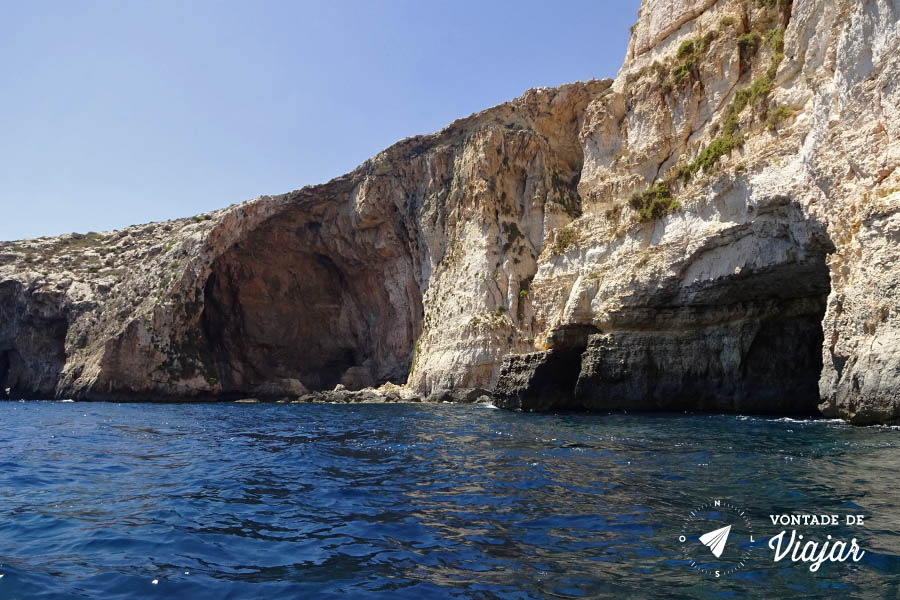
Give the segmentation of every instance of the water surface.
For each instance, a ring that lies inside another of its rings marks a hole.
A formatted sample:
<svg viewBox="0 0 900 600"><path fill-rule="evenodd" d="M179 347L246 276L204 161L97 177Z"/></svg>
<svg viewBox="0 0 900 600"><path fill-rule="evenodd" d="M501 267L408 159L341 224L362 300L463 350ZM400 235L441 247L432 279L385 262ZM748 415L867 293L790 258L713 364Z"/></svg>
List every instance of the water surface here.
<svg viewBox="0 0 900 600"><path fill-rule="evenodd" d="M900 459L900 431L889 428L856 428L836 422L707 415L535 415L494 410L483 406L248 404L179 405L0 402L0 598L279 598L348 596L374 598L761 597L897 597L900 584L900 506L896 472ZM711 498L725 498L747 511L757 533L778 533L768 520L769 513L814 512L866 514L864 528L830 528L830 535L858 538L866 554L859 563L824 564L816 574L786 560L774 564L771 551L759 544L745 568L722 580L702 575L686 565L678 539L689 511Z"/></svg>

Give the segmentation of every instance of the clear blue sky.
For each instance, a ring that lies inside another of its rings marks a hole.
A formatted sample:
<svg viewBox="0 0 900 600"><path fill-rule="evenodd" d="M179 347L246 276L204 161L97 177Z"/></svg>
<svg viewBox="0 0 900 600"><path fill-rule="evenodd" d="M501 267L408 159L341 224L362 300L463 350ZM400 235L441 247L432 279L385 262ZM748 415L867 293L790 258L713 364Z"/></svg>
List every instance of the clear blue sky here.
<svg viewBox="0 0 900 600"><path fill-rule="evenodd" d="M630 25L635 21L640 0L516 1L272 1L138 0L0 2L0 240L113 228L192 215L265 194L281 193L340 175L401 137L438 130L453 120L517 96L530 87L614 76L624 57Z"/></svg>

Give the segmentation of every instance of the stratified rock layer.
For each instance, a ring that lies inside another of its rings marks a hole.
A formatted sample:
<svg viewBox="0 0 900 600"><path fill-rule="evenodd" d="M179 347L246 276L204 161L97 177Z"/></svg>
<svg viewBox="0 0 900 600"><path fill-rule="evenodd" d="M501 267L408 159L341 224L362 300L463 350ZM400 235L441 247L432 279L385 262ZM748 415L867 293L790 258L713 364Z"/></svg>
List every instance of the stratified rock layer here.
<svg viewBox="0 0 900 600"><path fill-rule="evenodd" d="M72 235L0 245L0 393L14 397L147 400L302 397L340 385L352 391L393 381L422 396L458 400L482 393L448 393L453 389L494 389L499 404L530 410L683 409L825 414L863 423L900 421L900 90L900 0L765 0L645 0L618 78L529 91L520 98L456 122L438 133L403 140L343 177L281 196L265 197L191 219L145 225L105 234Z"/></svg>

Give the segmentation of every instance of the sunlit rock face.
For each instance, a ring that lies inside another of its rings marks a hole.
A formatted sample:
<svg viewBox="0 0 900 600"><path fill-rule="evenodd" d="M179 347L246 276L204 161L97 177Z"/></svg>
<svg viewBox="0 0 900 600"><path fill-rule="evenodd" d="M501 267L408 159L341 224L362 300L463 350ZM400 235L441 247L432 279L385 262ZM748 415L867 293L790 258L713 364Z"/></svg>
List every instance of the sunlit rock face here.
<svg viewBox="0 0 900 600"><path fill-rule="evenodd" d="M341 385L350 390L392 382L422 395L462 388L494 389L499 404L530 410L706 410L825 414L863 423L900 421L900 244L899 1L645 0L617 79L530 90L520 98L458 121L438 133L403 140L341 178L280 196L263 197L198 217L131 227L122 231L5 243L0 248L0 392L11 396L146 399L296 396Z"/></svg>
<svg viewBox="0 0 900 600"><path fill-rule="evenodd" d="M498 403L528 409L669 409L821 413L863 423L896 421L900 413L897 276L900 188L896 74L900 3L797 2L644 2L624 65L608 96L589 105L581 131L585 159L578 187L585 215L574 223L576 244L540 263L532 287L539 314L549 325L543 352L509 358L499 377ZM678 206L636 224L629 196L661 182ZM547 394L541 373L564 352L580 366L552 386L566 395ZM552 332L577 323L598 330L576 348L554 345ZM535 370L533 387L528 387L528 370Z"/></svg>
<svg viewBox="0 0 900 600"><path fill-rule="evenodd" d="M138 226L115 232L5 243L0 274L28 310L37 310L40 295L52 289L59 297L47 316L57 325L39 327L56 341L55 364L43 367L17 359L19 352L49 362L51 351L26 345L14 332L3 336L1 383L24 382L13 386L16 394L99 399L151 400L297 396L341 385L351 391L388 382L406 384L424 394L451 388L480 389L494 384L503 355L532 347L537 326L527 291L546 235L581 214L577 183L582 158L578 128L588 102L609 90L611 79L529 91L519 99L461 120L435 134L403 140L345 176L281 196L262 198L190 219ZM10 332L28 323L24 309L16 310L4 322Z"/></svg>

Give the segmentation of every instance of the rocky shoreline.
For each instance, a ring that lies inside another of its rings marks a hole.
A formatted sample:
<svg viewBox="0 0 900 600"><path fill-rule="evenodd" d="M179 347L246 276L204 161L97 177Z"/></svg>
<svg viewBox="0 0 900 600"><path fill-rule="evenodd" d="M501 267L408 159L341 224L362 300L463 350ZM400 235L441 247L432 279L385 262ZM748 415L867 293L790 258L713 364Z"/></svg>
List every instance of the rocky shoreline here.
<svg viewBox="0 0 900 600"><path fill-rule="evenodd" d="M408 388L387 384L376 388L366 388L354 391L349 390L339 384L334 390L310 392L294 398L284 397L272 397L245 399L239 399L238 402L254 401L267 402L324 403L418 403L439 404L448 403L471 404L489 404L494 402L490 393L486 390L474 388L465 389L445 390L425 396L417 394Z"/></svg>

